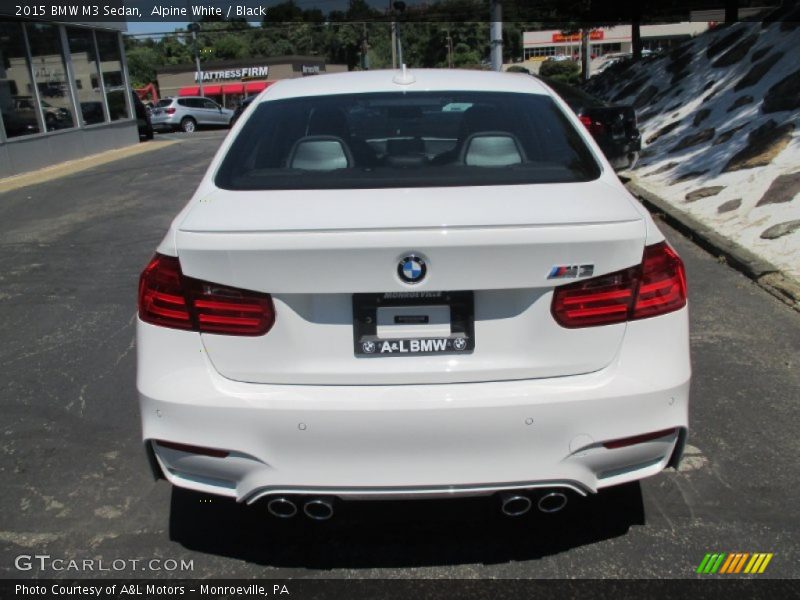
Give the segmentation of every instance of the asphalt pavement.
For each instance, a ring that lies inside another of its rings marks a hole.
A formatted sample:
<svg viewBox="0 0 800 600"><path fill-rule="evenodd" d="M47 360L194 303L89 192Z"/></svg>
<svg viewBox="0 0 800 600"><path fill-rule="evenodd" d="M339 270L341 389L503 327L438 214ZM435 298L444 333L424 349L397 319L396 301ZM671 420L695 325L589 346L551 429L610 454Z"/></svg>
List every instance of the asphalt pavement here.
<svg viewBox="0 0 800 600"><path fill-rule="evenodd" d="M775 554L763 577L798 577L800 518L800 437L800 315L673 230L663 228L687 264L690 297L693 378L690 443L683 465L636 484L609 490L553 516L500 517L494 498L438 501L342 503L333 520L321 524L299 518L285 523L268 516L265 509L171 489L165 481L153 481L142 450L135 386L135 318L137 278L176 213L189 198L225 132L172 136L180 143L41 184L0 194L0 451L0 577L328 577L525 578L574 577L691 578L706 552L770 552ZM18 559L30 554L66 560L58 571ZM67 561L92 559L93 570L75 571ZM151 559L191 562L191 568L171 570L173 563L148 564Z"/></svg>

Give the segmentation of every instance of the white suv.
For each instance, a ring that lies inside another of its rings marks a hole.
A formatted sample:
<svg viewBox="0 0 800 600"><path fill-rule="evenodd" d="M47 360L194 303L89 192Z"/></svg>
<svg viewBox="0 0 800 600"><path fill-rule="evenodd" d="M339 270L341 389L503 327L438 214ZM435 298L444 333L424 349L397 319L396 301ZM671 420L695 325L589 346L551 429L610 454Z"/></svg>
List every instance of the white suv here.
<svg viewBox="0 0 800 600"><path fill-rule="evenodd" d="M520 75L451 70L335 74L281 81L262 93L224 141L192 199L175 220L139 282L138 385L145 444L158 472L177 486L266 505L276 516L331 517L335 500L500 494L505 514L522 514L534 503L545 513L560 510L570 497L652 475L677 462L687 433L690 369L684 265L644 209L623 187L590 135L569 108L541 81Z"/></svg>

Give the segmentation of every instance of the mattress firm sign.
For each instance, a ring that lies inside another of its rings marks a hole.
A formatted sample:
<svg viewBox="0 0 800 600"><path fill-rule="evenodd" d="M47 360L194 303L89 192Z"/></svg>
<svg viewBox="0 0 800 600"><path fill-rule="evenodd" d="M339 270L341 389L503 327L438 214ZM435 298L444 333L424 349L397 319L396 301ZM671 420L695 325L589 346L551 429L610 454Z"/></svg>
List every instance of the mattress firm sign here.
<svg viewBox="0 0 800 600"><path fill-rule="evenodd" d="M268 78L269 66L257 66L255 67L249 67L197 72L195 76L195 81L208 81L227 80L247 78Z"/></svg>

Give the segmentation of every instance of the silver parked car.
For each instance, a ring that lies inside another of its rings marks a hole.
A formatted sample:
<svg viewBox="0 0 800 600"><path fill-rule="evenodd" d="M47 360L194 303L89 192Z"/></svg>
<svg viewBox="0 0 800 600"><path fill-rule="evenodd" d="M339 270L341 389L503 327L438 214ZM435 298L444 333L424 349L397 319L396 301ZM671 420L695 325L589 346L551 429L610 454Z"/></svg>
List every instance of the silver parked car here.
<svg viewBox="0 0 800 600"><path fill-rule="evenodd" d="M151 117L153 128L159 131L179 129L186 132L193 132L199 126L230 127L234 111L221 106L211 99L203 97L181 97L179 98L162 98L152 110Z"/></svg>

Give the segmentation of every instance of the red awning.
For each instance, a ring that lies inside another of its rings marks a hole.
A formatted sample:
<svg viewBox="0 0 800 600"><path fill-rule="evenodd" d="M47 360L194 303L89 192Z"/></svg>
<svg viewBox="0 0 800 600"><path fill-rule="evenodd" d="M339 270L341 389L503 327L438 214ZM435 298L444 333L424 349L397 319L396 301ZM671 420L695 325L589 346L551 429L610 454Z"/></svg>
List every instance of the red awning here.
<svg viewBox="0 0 800 600"><path fill-rule="evenodd" d="M242 94L244 91L244 84L239 83L237 84L230 84L222 86L222 92L227 95L228 94Z"/></svg>
<svg viewBox="0 0 800 600"><path fill-rule="evenodd" d="M199 96L199 87L182 87L179 91L179 96L183 97L184 96Z"/></svg>
<svg viewBox="0 0 800 600"><path fill-rule="evenodd" d="M255 81L253 82L248 82L246 85L246 90L247 94L254 94L262 91L274 83L273 81Z"/></svg>
<svg viewBox="0 0 800 600"><path fill-rule="evenodd" d="M203 92L205 96L212 96L221 95L222 91L222 86L218 85L214 85L212 86L204 86Z"/></svg>

